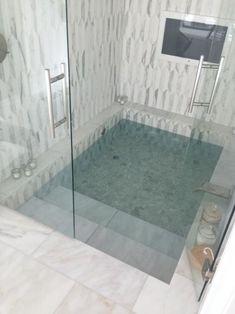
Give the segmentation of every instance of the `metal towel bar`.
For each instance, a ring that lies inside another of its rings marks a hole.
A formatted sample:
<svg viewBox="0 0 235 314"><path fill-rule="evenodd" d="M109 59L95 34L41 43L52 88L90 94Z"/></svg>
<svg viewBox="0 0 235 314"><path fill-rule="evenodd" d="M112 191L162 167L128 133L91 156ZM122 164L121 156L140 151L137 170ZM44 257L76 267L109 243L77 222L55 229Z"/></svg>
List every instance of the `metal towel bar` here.
<svg viewBox="0 0 235 314"><path fill-rule="evenodd" d="M61 63L61 71L62 73L54 77L51 77L50 70L51 69L45 69L45 74L47 90L48 108L50 125L51 133L53 138L55 138L55 129L61 125L67 122L67 127L68 125L68 110L67 106L66 85L66 76L65 63ZM64 117L60 120L55 122L54 119L54 113L52 95L52 90L51 85L56 82L62 80L63 95L64 113Z"/></svg>
<svg viewBox="0 0 235 314"><path fill-rule="evenodd" d="M207 108L207 112L210 113L212 109L212 106L217 88L217 87L222 69L225 57L222 56L219 64L216 64L204 63L204 57L205 56L201 55L197 71L196 77L190 102L188 112L192 112L194 106L200 106L205 107ZM210 102L196 101L195 100L195 99L199 82L202 68L206 69L210 69L217 70L217 72L211 95L209 101Z"/></svg>

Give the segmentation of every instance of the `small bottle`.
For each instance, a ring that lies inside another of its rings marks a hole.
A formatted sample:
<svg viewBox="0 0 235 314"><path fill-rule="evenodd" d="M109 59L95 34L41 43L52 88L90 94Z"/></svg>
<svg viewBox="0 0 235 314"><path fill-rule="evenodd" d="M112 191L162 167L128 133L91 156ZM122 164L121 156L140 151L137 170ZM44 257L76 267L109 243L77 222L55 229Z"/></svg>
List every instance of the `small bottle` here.
<svg viewBox="0 0 235 314"><path fill-rule="evenodd" d="M200 245L204 244L213 246L215 243L217 238L215 230L213 226L209 224L205 223L201 223L201 224L199 227L197 237L197 244Z"/></svg>
<svg viewBox="0 0 235 314"><path fill-rule="evenodd" d="M30 177L32 174L32 169L27 165L23 164L21 167L23 171L25 176L28 177Z"/></svg>
<svg viewBox="0 0 235 314"><path fill-rule="evenodd" d="M22 174L22 172L21 168L14 168L13 170L12 168L11 174L13 178L13 179L17 180L21 178Z"/></svg>
<svg viewBox="0 0 235 314"><path fill-rule="evenodd" d="M38 166L37 165L36 159L29 159L29 160L27 164L28 167L33 170L34 169Z"/></svg>
<svg viewBox="0 0 235 314"><path fill-rule="evenodd" d="M26 166L24 170L24 174L26 177L30 177L32 174L32 169L27 166L27 168Z"/></svg>

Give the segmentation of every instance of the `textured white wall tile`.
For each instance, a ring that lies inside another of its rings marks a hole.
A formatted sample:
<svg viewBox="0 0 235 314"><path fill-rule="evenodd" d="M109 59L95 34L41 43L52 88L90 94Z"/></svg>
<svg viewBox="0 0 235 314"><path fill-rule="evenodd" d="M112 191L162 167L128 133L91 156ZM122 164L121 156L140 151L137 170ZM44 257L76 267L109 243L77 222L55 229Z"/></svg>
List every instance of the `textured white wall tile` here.
<svg viewBox="0 0 235 314"><path fill-rule="evenodd" d="M72 94L73 112L75 127L84 125L87 121L92 119L100 112L112 104L114 100L119 81L122 46L122 34L124 27L123 19L124 1L106 0L96 1L73 0L69 2L69 11L70 21L69 25L70 43L71 82Z"/></svg>
<svg viewBox="0 0 235 314"><path fill-rule="evenodd" d="M145 1L143 5L140 5L138 0L126 1L125 13L127 20L127 26L124 33L123 42L122 64L120 80L120 93L128 95L130 101L176 113L189 115L187 111L191 96L196 73L196 67L174 62L168 62L159 58L157 52L157 44L159 28L160 14L164 10L225 18L234 18L232 12L231 1L210 1L192 0L178 1L174 0L164 1L153 0ZM233 40L229 53L226 57L226 63L222 73L221 79L214 103L212 114L208 118L203 112L202 108L195 108L192 116L199 118L210 120L217 123L230 126L235 124L235 111L232 105L233 97L235 91L234 87L235 69L234 62L235 40ZM207 75L202 79L202 87L206 85L208 90L199 87L203 92L199 93L201 99L207 99L210 95L214 78L213 74Z"/></svg>
<svg viewBox="0 0 235 314"><path fill-rule="evenodd" d="M130 101L175 113L186 115L197 67L160 60L157 54L157 46L160 14L164 10L214 16L224 18L235 19L232 0L203 1L199 0L168 1L158 0L69 0L69 26L72 102L74 124L75 128L83 125L112 104L116 93L128 96ZM0 181L8 177L12 168L26 162L30 155L37 156L49 149L55 143L50 134L44 73L44 68L50 67L55 75L59 72L59 63L67 60L66 43L65 1L43 0L39 2L35 0L24 0L14 1L0 0L0 33L4 34L7 40L10 53L0 67L0 139L13 145L6 153L6 147L0 147ZM233 104L235 89L235 63L234 58L235 40L233 40L224 68L211 115L207 117L201 109L195 109L193 116L229 126L235 126L235 112ZM59 83L53 94L56 107L61 108L61 87ZM62 125L56 132L58 141L68 135ZM23 153L16 153L18 146L25 148ZM206 77L205 83L212 82L212 77ZM57 109L58 118L62 113Z"/></svg>
<svg viewBox="0 0 235 314"><path fill-rule="evenodd" d="M25 148L25 152L19 158L11 157L5 155L5 161L8 157L8 168L3 161L4 157L0 154L0 161L1 167L0 182L10 175L10 171L13 167L17 167L26 162L31 155L35 157L47 150L55 142L50 135L45 78L44 69L48 67L52 69L52 76L61 72L59 67L61 62L67 63L66 36L65 3L63 0L57 1L50 0L46 1L26 0L12 1L2 0L0 3L0 31L5 37L7 41L9 53L4 61L0 66L0 128L3 130L0 139L12 144L21 146ZM55 102L55 107L62 108L61 92L62 88L59 83L53 86L53 98ZM57 141L65 137L66 132L63 126L56 130ZM58 112L58 119L61 110L55 110L55 116Z"/></svg>

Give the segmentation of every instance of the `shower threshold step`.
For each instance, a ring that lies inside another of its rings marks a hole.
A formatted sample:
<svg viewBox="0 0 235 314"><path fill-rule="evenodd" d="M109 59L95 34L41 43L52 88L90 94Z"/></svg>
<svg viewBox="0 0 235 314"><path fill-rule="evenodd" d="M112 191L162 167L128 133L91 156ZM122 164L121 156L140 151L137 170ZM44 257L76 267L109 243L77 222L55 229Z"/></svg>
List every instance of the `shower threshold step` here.
<svg viewBox="0 0 235 314"><path fill-rule="evenodd" d="M104 204L75 191L75 197L77 208L75 215L76 232L76 237L80 240L149 274L167 283L169 283L173 275L185 243L184 239L170 232ZM56 188L41 199L37 197L33 197L22 206L18 210L22 213L33 218L38 221L68 236L73 237L73 218L71 198L71 190L58 185Z"/></svg>
<svg viewBox="0 0 235 314"><path fill-rule="evenodd" d="M105 227L99 226L86 243L118 259L151 275L168 284L169 284L172 278L176 268L179 260L170 257L158 251L148 247L142 244Z"/></svg>
<svg viewBox="0 0 235 314"><path fill-rule="evenodd" d="M102 203L78 192L74 192L75 197L76 211L77 217L82 217L99 226L105 227L117 233L142 244L161 253L178 260L181 255L185 243L185 239L169 231L152 224ZM71 195L71 190L68 189L61 186L59 186L44 197L45 201L62 208L67 211L72 210Z"/></svg>
<svg viewBox="0 0 235 314"><path fill-rule="evenodd" d="M40 199L36 197L33 197L23 205L17 209L21 213L32 218L41 223L47 225L53 229L62 233L69 237L73 237L73 217L72 212L69 212L57 206ZM93 232L97 229L98 225L95 223L81 216L75 215L76 227L76 237L83 242L87 242Z"/></svg>
<svg viewBox="0 0 235 314"><path fill-rule="evenodd" d="M76 215L77 224L76 227L76 237L80 240L100 250L157 278L169 284L178 264L178 259L173 258L168 256L137 241L133 240L106 227L97 224L83 217ZM32 218L68 236L72 237L72 213L46 201L35 197L33 197L17 210L20 212Z"/></svg>

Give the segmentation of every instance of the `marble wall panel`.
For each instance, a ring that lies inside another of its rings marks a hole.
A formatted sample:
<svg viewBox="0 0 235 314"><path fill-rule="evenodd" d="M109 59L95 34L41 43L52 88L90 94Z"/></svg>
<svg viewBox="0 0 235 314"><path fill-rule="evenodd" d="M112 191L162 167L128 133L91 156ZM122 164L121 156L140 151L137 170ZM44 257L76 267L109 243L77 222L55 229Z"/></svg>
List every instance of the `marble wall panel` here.
<svg viewBox="0 0 235 314"><path fill-rule="evenodd" d="M55 1L51 0L44 0L40 1L32 0L0 0L0 31L6 39L9 53L6 58L0 65L0 152L0 182L8 177L12 168L17 167L26 162L31 156L36 157L48 149L56 142L65 137L67 133L67 129L63 125L56 130L56 140L52 139L50 131L45 76L44 68L50 68L52 76L56 75L60 73L60 63L67 62L66 29L65 4L64 0ZM52 90L54 104L55 120L59 120L62 116L62 109L63 105L61 84L55 83Z"/></svg>
<svg viewBox="0 0 235 314"><path fill-rule="evenodd" d="M235 21L235 11L230 0L220 1L185 0L181 1L173 0L69 0L68 4L69 22L69 42L71 73L72 116L75 130L90 121L105 109L111 106L116 94L126 94L131 102L177 114L188 116L187 108L192 91L196 67L174 62L160 60L157 53L157 48L160 14L164 11L187 13L217 17ZM0 182L9 177L11 169L25 163L30 156L37 157L65 137L69 140L67 129L62 125L56 132L56 140L51 139L48 114L44 69L49 67L54 75L60 72L59 66L61 62L67 62L67 48L65 6L65 0L37 0L0 0L0 32L6 37L9 53L5 61L0 64ZM235 112L233 104L235 89L235 66L234 62L235 40L232 40L230 51L227 57L211 115L207 115L200 109L195 109L192 116L228 126L235 126ZM61 118L62 103L61 85L57 83L53 89L56 118ZM212 81L214 77L208 77L207 82Z"/></svg>
<svg viewBox="0 0 235 314"><path fill-rule="evenodd" d="M160 16L163 11L177 12L181 13L215 17L222 18L234 23L235 13L232 2L228 0L224 1L217 0L213 1L191 0L178 1L174 0L165 1L155 0L144 1L138 0L127 0L125 4L125 13L127 22L123 39L123 46L121 76L120 81L120 93L128 96L130 101L136 103L166 111L194 117L224 125L231 126L235 126L233 99L235 91L234 85L235 69L234 59L235 45L235 33L233 29L233 39L230 46L230 51L226 56L226 60L214 102L213 111L208 116L203 108L194 108L192 116L187 111L191 96L197 68L195 65L187 65L183 63L169 61L161 59L158 53L158 48ZM208 76L208 72L204 78L200 95L200 100L209 99L207 95L211 93L211 88L215 78L214 74ZM205 94L205 85L208 92Z"/></svg>

